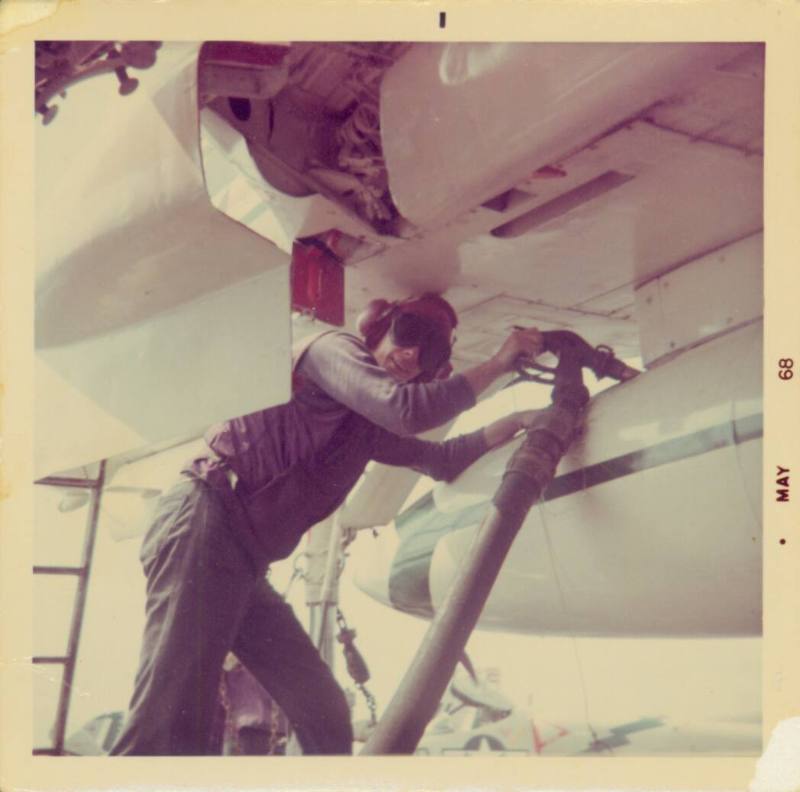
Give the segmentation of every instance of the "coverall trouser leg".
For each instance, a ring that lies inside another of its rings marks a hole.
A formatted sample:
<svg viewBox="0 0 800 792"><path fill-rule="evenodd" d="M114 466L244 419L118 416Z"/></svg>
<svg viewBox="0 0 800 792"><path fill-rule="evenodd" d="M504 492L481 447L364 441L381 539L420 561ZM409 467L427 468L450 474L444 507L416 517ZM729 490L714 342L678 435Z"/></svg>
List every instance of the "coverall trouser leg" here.
<svg viewBox="0 0 800 792"><path fill-rule="evenodd" d="M349 708L344 695L292 610L264 579L259 579L252 594L233 645L235 654L283 710L296 733L305 754L351 754L353 740Z"/></svg>
<svg viewBox="0 0 800 792"><path fill-rule="evenodd" d="M219 494L198 480L184 480L165 495L143 545L141 557L147 579L146 622L141 655L128 720L111 753L115 755L201 755L219 752L211 740L223 661L228 651L239 647L240 658L284 710L296 729L305 753L349 753L351 749L349 713L344 695L289 608L266 582L251 557L236 540L228 522L233 518Z"/></svg>

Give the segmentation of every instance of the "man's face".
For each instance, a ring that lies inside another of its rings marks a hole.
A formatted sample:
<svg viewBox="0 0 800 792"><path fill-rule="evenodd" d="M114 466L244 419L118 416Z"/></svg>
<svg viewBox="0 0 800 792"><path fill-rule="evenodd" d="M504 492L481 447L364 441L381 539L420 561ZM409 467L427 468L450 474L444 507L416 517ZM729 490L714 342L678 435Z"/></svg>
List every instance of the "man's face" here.
<svg viewBox="0 0 800 792"><path fill-rule="evenodd" d="M385 335L373 353L381 366L387 370L396 381L403 383L417 379L423 373L426 377L426 381L437 374L449 362L452 339L452 329L448 329L449 322L433 316L412 312L403 311L395 314Z"/></svg>
<svg viewBox="0 0 800 792"><path fill-rule="evenodd" d="M398 346L393 342L391 335L387 333L373 352L376 361L399 383L405 383L413 380L421 374L422 370L419 365L419 347L404 347Z"/></svg>

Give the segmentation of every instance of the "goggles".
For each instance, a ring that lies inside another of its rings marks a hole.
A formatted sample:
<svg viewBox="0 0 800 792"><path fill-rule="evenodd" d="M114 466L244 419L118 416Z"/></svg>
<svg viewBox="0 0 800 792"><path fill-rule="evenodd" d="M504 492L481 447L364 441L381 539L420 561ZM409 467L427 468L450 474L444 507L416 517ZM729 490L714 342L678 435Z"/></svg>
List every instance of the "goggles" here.
<svg viewBox="0 0 800 792"><path fill-rule="evenodd" d="M440 323L426 316L408 312L399 312L393 317L390 327L390 337L395 346L405 348L417 347L419 351L418 359L420 368L424 373L433 375L448 362L451 354L451 344Z"/></svg>

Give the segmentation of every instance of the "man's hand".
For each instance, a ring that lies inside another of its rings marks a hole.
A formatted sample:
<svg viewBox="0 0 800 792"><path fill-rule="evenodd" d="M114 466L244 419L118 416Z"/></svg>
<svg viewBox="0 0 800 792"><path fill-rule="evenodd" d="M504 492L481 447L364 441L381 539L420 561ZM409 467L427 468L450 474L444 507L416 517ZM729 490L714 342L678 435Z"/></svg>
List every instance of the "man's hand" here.
<svg viewBox="0 0 800 792"><path fill-rule="evenodd" d="M527 430L532 426L535 420L545 409L532 409L530 410L519 411L513 414L515 419L516 419L518 430Z"/></svg>
<svg viewBox="0 0 800 792"><path fill-rule="evenodd" d="M544 351L544 343L541 332L536 328L514 328L514 329L493 357L500 369L504 372L513 371L520 357L527 362L531 361Z"/></svg>
<svg viewBox="0 0 800 792"><path fill-rule="evenodd" d="M486 361L463 372L471 387L476 397L498 378L513 370L519 357L531 360L543 351L544 346L541 332L535 328L515 328L504 342L498 351Z"/></svg>
<svg viewBox="0 0 800 792"><path fill-rule="evenodd" d="M484 427L483 432L489 450L509 440L521 431L529 429L535 418L544 410L529 410L519 411L503 417Z"/></svg>

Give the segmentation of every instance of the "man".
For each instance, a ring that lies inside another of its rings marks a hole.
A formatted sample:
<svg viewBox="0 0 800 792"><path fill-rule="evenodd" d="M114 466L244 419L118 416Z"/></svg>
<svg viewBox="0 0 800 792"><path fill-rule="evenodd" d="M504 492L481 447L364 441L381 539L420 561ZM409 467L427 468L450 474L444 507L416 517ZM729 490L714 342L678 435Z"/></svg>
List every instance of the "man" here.
<svg viewBox="0 0 800 792"><path fill-rule="evenodd" d="M449 303L434 294L398 303L372 302L358 322L363 341L344 332L322 333L295 356L295 390L290 402L229 421L207 432L209 452L185 469L182 481L163 497L140 554L147 579L146 623L141 657L127 723L111 754L194 755L215 752L210 739L223 660L231 650L286 713L305 754L350 754L352 734L346 698L291 610L264 578L269 563L290 555L306 530L338 509L370 460L411 467L438 479L451 480L484 453L525 427L532 413L513 413L478 431L436 444L408 436L443 424L475 404L476 397L500 376L511 370L520 355L531 359L543 350L538 330L515 330L490 359L446 380L457 317Z"/></svg>

